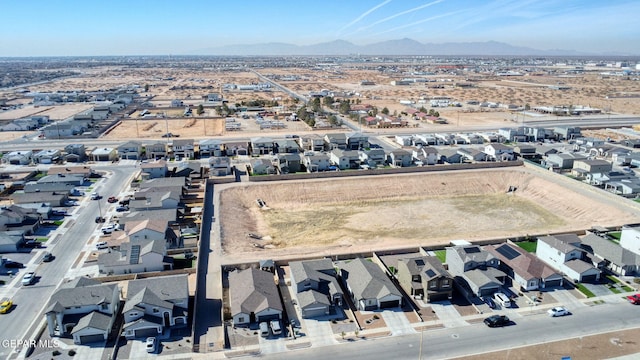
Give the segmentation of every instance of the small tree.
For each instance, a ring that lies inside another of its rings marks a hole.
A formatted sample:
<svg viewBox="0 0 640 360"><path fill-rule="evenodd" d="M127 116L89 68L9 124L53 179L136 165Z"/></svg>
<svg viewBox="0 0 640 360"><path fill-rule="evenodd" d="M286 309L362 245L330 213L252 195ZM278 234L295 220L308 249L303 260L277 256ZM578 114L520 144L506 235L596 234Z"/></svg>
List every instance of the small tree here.
<svg viewBox="0 0 640 360"><path fill-rule="evenodd" d="M344 340L345 336L346 335L344 331L342 331L341 334L342 339Z"/></svg>
<svg viewBox="0 0 640 360"><path fill-rule="evenodd" d="M200 115L204 113L204 106L201 104L199 104L197 108L197 114Z"/></svg>
<svg viewBox="0 0 640 360"><path fill-rule="evenodd" d="M390 113L389 109L386 107L384 107L381 111L382 114L387 115Z"/></svg>
<svg viewBox="0 0 640 360"><path fill-rule="evenodd" d="M147 84L145 84L144 89L145 92L148 92L149 90L149 85Z"/></svg>

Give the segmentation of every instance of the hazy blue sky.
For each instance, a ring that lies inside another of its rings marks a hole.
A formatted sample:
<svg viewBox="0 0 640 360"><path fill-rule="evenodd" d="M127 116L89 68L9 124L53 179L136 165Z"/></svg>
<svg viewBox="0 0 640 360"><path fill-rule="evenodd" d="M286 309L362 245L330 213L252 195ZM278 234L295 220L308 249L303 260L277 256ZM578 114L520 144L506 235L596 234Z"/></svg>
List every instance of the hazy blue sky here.
<svg viewBox="0 0 640 360"><path fill-rule="evenodd" d="M1 0L0 8L3 15L0 24L0 56L187 54L194 50L232 44L250 44L270 42L281 42L304 45L342 39L361 45L392 39L409 38L425 43L497 41L544 50L558 49L605 53L611 52L640 55L640 0L443 0L422 1L412 0L327 0L319 1L297 0L188 0L178 1L156 0L113 0L105 1L83 0Z"/></svg>

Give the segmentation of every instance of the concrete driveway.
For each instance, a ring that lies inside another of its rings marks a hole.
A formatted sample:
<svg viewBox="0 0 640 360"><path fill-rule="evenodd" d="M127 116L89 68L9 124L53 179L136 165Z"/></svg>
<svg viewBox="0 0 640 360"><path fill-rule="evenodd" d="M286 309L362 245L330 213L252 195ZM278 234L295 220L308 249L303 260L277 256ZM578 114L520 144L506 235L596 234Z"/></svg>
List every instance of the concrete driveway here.
<svg viewBox="0 0 640 360"><path fill-rule="evenodd" d="M382 317L387 325L393 336L400 335L416 333L415 329L411 325L411 324L405 314L401 309L389 309L381 312Z"/></svg>
<svg viewBox="0 0 640 360"><path fill-rule="evenodd" d="M461 316L457 311L450 301L440 301L431 303L432 310L434 311L445 327L451 327L464 326L468 324Z"/></svg>
<svg viewBox="0 0 640 360"><path fill-rule="evenodd" d="M324 320L305 319L306 336L313 346L323 346L332 345L338 343L333 332L330 321Z"/></svg>

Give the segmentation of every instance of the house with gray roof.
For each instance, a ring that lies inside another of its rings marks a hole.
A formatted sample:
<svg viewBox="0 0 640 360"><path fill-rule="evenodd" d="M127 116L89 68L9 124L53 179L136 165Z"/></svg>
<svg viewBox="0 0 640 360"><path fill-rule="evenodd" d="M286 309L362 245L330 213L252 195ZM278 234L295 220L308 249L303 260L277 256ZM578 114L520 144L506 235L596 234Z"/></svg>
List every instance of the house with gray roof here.
<svg viewBox="0 0 640 360"><path fill-rule="evenodd" d="M33 155L33 151L27 150L29 151L13 151L3 155L1 159L3 163L14 165L27 165L31 163Z"/></svg>
<svg viewBox="0 0 640 360"><path fill-rule="evenodd" d="M154 159L156 160L167 157L167 142L156 142L154 143L146 144L145 149L145 155L147 159Z"/></svg>
<svg viewBox="0 0 640 360"><path fill-rule="evenodd" d="M168 169L166 160L159 160L157 161L153 161L140 164L140 166L142 173L142 179L146 180L165 177L167 174Z"/></svg>
<svg viewBox="0 0 640 360"><path fill-rule="evenodd" d="M141 157L143 147L141 142L137 141L128 141L117 147L118 158L122 159L137 160Z"/></svg>
<svg viewBox="0 0 640 360"><path fill-rule="evenodd" d="M306 171L310 173L314 172L325 171L329 170L331 165L329 156L325 153L314 153L306 152L302 157L302 163L306 169Z"/></svg>
<svg viewBox="0 0 640 360"><path fill-rule="evenodd" d="M434 256L424 256L418 257L399 259L397 263L397 272L396 276L400 285L408 295L416 299L422 299L428 302L451 299L453 288L453 277L444 267L438 258Z"/></svg>
<svg viewBox="0 0 640 360"><path fill-rule="evenodd" d="M266 137L255 137L250 139L249 147L249 151L251 155L255 156L260 155L264 155L273 154L274 150L274 143L272 138Z"/></svg>
<svg viewBox="0 0 640 360"><path fill-rule="evenodd" d="M182 159L193 159L195 155L194 139L174 139L172 143L171 147L174 157L179 157Z"/></svg>
<svg viewBox="0 0 640 360"><path fill-rule="evenodd" d="M406 167L412 165L413 160L412 153L406 150L402 149L395 149L388 153L387 160L389 164L395 167Z"/></svg>
<svg viewBox="0 0 640 360"><path fill-rule="evenodd" d="M90 278L80 277L61 285L59 289L55 291L49 300L45 313L49 336L72 336L75 344L83 344L106 341L113 325L120 304L119 287L115 284L103 284Z"/></svg>
<svg viewBox="0 0 640 360"><path fill-rule="evenodd" d="M390 279L380 267L367 259L357 258L350 261L344 261L339 263L340 275L344 285L348 291L357 310L364 311L368 311L380 309L401 307L402 303L402 294Z"/></svg>
<svg viewBox="0 0 640 360"><path fill-rule="evenodd" d="M229 273L229 305L234 326L247 326L250 324L273 320L278 320L282 319L283 307L276 284L272 273L252 268L244 270L236 270Z"/></svg>
<svg viewBox="0 0 640 360"><path fill-rule="evenodd" d="M336 278L337 274L333 262L329 259L319 259L317 260L297 261L289 263L291 280L292 287L295 289L298 300L298 305L300 306L303 318L311 318L319 316L329 315L335 306L342 307L343 295L342 290Z"/></svg>
<svg viewBox="0 0 640 360"><path fill-rule="evenodd" d="M384 149L378 148L374 148L370 149L366 149L359 152L359 156L361 164L365 164L372 168L375 168L379 166L384 166L386 159L386 154Z"/></svg>
<svg viewBox="0 0 640 360"><path fill-rule="evenodd" d="M505 282L507 276L503 271L499 270L500 262L495 256L476 245L460 245L446 248L446 256L449 272L454 276L459 289L465 292L470 296L484 296L492 294L500 289Z"/></svg>
<svg viewBox="0 0 640 360"><path fill-rule="evenodd" d="M274 165L278 168L280 173L283 174L301 172L301 158L299 154L285 153L278 153L274 161L273 160Z"/></svg>
<svg viewBox="0 0 640 360"><path fill-rule="evenodd" d="M86 149L84 144L69 144L64 147L64 160L68 162L85 162L87 158Z"/></svg>
<svg viewBox="0 0 640 360"><path fill-rule="evenodd" d="M33 159L35 163L42 164L50 164L58 162L61 158L62 154L60 150L56 149L44 149L33 155Z"/></svg>
<svg viewBox="0 0 640 360"><path fill-rule="evenodd" d="M168 270L172 269L173 263L173 258L166 256L166 243L164 239L156 240L143 240L126 242L122 244L119 249L111 249L106 253L101 253L98 257L98 265L100 273L109 275L120 274L148 272Z"/></svg>
<svg viewBox="0 0 640 360"><path fill-rule="evenodd" d="M640 255L622 247L614 242L592 233L588 233L587 235L581 238L581 248L591 254L597 259L603 261L603 266L615 274L622 276L633 276L638 274L640 270Z"/></svg>
<svg viewBox="0 0 640 360"><path fill-rule="evenodd" d="M157 336L163 333L165 329L171 328L184 327L187 323L189 293L187 273L178 275L164 276L132 280L128 281L127 296L122 312L124 317L123 335L128 339L137 338L145 338L151 336Z"/></svg>
<svg viewBox="0 0 640 360"><path fill-rule="evenodd" d="M347 138L346 134L342 133L330 133L326 134L324 138L325 148L326 151L330 151L334 149L347 150Z"/></svg>
<svg viewBox="0 0 640 360"><path fill-rule="evenodd" d="M201 158L205 158L214 156L217 157L223 156L222 149L222 142L217 139L204 139L199 141L199 154Z"/></svg>
<svg viewBox="0 0 640 360"><path fill-rule="evenodd" d="M580 238L574 234L565 234L567 235L544 236L538 238L537 243L536 254L540 259L553 268L561 273L565 274L571 280L577 282L594 282L600 280L601 271L594 267L590 261L585 261L586 257L586 252L580 248Z"/></svg>
<svg viewBox="0 0 640 360"><path fill-rule="evenodd" d="M446 163L451 164L456 163L461 163L463 158L461 154L455 149L450 149L446 148L448 149L438 149L438 163Z"/></svg>

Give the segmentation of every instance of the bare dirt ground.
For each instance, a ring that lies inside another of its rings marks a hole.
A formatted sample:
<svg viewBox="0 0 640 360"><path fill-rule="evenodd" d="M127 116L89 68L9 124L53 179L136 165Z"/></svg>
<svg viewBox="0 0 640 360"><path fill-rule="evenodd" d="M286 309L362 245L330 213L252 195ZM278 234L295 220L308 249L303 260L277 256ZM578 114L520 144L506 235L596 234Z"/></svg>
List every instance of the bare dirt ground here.
<svg viewBox="0 0 640 360"><path fill-rule="evenodd" d="M541 177L526 168L517 168L393 176L374 176L365 178L313 180L265 184L245 183L220 186L221 240L225 255L230 259L241 261L264 257L283 258L305 255L327 255L416 246L445 245L452 239L479 240L586 229L596 225L620 225L637 220L637 214L629 209L603 203L585 194L574 191L550 179ZM259 198L266 202L269 210L260 209L255 202ZM256 240L248 237L247 233L255 233L267 238ZM518 188L515 193L505 193L511 185Z"/></svg>
<svg viewBox="0 0 640 360"><path fill-rule="evenodd" d="M491 360L514 359L518 360L539 359L560 359L566 356L571 356L572 359L608 359L628 355L640 353L640 344L637 340L640 335L640 329L630 329L632 330L618 331L609 333L590 336L586 336L579 338L512 349L505 351L494 352L477 355L466 356L458 359L473 360Z"/></svg>

